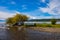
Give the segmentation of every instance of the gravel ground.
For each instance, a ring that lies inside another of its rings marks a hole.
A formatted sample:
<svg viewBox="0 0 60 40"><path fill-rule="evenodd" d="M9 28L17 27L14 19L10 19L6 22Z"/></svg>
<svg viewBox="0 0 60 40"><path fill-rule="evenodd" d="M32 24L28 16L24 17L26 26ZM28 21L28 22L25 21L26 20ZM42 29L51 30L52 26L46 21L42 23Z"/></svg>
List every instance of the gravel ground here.
<svg viewBox="0 0 60 40"><path fill-rule="evenodd" d="M46 32L42 32L34 30L28 28L24 30L26 31L25 35L25 40L60 40L60 33L56 33Z"/></svg>
<svg viewBox="0 0 60 40"><path fill-rule="evenodd" d="M40 31L47 32L58 33L60 33L60 28L54 28L44 27L46 28L40 27L28 27L33 30L39 31L42 32Z"/></svg>

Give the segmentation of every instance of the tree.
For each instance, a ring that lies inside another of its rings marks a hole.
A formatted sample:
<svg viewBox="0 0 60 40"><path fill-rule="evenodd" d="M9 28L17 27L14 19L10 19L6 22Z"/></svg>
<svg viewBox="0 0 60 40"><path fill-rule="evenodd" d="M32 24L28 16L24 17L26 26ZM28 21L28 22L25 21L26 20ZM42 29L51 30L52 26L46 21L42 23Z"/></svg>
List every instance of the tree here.
<svg viewBox="0 0 60 40"><path fill-rule="evenodd" d="M26 15L22 15L22 21L27 21L28 19L28 17Z"/></svg>
<svg viewBox="0 0 60 40"><path fill-rule="evenodd" d="M16 14L14 17L14 21L16 22L20 22L23 21L21 22L28 20L28 17L25 15L20 14Z"/></svg>
<svg viewBox="0 0 60 40"><path fill-rule="evenodd" d="M21 21L22 17L22 15L18 14L16 14L13 19L15 23Z"/></svg>
<svg viewBox="0 0 60 40"><path fill-rule="evenodd" d="M6 25L7 23L10 27L13 23L13 18L7 18L6 21Z"/></svg>
<svg viewBox="0 0 60 40"><path fill-rule="evenodd" d="M56 23L56 19L53 18L51 21L51 22L54 26Z"/></svg>
<svg viewBox="0 0 60 40"><path fill-rule="evenodd" d="M23 22L29 19L28 18L26 15L18 14L16 14L15 16L7 19L6 22L6 23L10 25L13 24L17 23L18 22Z"/></svg>

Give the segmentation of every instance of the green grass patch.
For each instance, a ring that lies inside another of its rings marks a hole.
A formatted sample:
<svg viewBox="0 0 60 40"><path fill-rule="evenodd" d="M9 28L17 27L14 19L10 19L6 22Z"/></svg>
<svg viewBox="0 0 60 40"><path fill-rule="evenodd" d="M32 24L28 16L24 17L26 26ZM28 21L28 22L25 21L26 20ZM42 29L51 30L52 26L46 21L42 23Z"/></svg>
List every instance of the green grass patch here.
<svg viewBox="0 0 60 40"><path fill-rule="evenodd" d="M43 23L45 24L36 24L37 27L52 27L52 25L50 24Z"/></svg>
<svg viewBox="0 0 60 40"><path fill-rule="evenodd" d="M56 28L60 28L60 24L55 24L57 25L52 25L52 27Z"/></svg>
<svg viewBox="0 0 60 40"><path fill-rule="evenodd" d="M36 24L36 27L51 27L56 28L60 28L60 24L54 24L56 25L49 24L43 23L45 24Z"/></svg>

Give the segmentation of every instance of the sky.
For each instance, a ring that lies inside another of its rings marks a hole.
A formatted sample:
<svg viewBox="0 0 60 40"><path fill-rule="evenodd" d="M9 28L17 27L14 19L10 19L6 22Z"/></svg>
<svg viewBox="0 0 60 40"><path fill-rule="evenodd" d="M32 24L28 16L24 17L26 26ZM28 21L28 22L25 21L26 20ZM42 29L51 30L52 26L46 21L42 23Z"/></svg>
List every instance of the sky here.
<svg viewBox="0 0 60 40"><path fill-rule="evenodd" d="M56 18L60 18L60 0L0 0L0 20L4 20L9 17L13 17L13 16L17 14L15 13L18 13L26 15L29 17L31 18L29 19L45 19Z"/></svg>

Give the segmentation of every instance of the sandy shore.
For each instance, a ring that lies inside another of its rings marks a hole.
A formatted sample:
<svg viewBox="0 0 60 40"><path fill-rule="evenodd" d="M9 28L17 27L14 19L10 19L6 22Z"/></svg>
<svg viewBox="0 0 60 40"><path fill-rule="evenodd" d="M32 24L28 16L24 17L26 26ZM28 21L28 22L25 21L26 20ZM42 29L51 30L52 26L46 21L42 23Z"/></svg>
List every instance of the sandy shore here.
<svg viewBox="0 0 60 40"><path fill-rule="evenodd" d="M46 28L40 27L28 27L31 29L36 31L40 31L41 33L41 31L46 32L58 33L60 33L60 28L54 28L44 27Z"/></svg>

